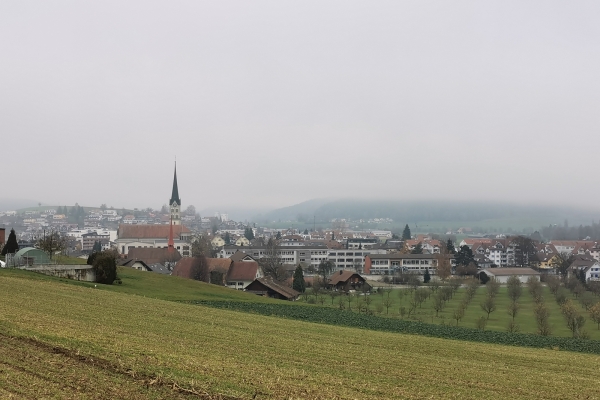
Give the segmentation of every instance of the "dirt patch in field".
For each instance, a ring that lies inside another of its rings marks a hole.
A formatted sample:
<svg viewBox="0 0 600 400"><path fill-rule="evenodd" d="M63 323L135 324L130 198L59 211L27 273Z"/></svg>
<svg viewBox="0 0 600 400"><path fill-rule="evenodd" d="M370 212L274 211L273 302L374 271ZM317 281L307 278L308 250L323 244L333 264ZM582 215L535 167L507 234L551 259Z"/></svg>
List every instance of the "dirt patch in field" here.
<svg viewBox="0 0 600 400"><path fill-rule="evenodd" d="M0 334L0 397L11 399L34 399L52 397L68 399L108 399L125 398L134 400L141 399L184 399L197 398L209 400L231 400L235 398L216 394L211 394L180 386L176 382L164 380L157 376L146 376L121 367L110 362L96 357L80 354L72 350L49 345L31 338L12 337Z"/></svg>

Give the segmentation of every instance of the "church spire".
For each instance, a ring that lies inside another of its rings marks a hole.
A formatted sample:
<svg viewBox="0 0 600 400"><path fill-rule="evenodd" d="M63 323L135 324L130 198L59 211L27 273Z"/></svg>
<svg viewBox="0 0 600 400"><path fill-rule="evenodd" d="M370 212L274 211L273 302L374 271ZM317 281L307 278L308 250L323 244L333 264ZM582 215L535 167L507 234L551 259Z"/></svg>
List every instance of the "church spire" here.
<svg viewBox="0 0 600 400"><path fill-rule="evenodd" d="M181 201L179 197L178 188L177 178L176 169L176 161L175 164L174 177L173 181L172 194L169 204L173 205L174 201L177 205L181 206Z"/></svg>
<svg viewBox="0 0 600 400"><path fill-rule="evenodd" d="M171 218L172 224L177 225L181 225L181 199L179 198L177 178L176 169L176 160L175 163L175 168L174 173L172 193L170 201L169 200Z"/></svg>

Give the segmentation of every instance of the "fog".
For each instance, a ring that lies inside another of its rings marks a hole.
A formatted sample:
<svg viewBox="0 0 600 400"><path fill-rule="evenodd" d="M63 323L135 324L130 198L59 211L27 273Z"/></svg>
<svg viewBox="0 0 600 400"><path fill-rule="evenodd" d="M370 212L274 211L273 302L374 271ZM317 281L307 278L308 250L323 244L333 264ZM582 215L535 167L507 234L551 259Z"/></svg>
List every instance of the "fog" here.
<svg viewBox="0 0 600 400"><path fill-rule="evenodd" d="M158 208L170 198L175 157L183 207L210 208L224 212L235 207L280 207L319 197L480 200L596 206L600 188L593 180L598 161L600 109L600 2L513 1L460 2L274 1L123 1L5 1L0 3L0 125L3 166L3 198L27 198L46 203Z"/></svg>

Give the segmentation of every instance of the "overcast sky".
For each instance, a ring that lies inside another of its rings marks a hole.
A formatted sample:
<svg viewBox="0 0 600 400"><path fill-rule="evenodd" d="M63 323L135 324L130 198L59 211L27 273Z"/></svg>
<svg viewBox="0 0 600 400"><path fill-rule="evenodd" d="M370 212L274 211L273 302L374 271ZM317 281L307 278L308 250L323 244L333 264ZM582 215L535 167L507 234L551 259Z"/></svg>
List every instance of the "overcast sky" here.
<svg viewBox="0 0 600 400"><path fill-rule="evenodd" d="M118 1L0 1L0 145L4 168L1 197L27 198L53 204L159 208L169 200L175 156L183 207L211 208L224 212L233 207L273 207L291 205L311 198L334 196L424 199L486 199L596 206L600 193L596 178L600 147L600 2L510 1L255 1Z"/></svg>

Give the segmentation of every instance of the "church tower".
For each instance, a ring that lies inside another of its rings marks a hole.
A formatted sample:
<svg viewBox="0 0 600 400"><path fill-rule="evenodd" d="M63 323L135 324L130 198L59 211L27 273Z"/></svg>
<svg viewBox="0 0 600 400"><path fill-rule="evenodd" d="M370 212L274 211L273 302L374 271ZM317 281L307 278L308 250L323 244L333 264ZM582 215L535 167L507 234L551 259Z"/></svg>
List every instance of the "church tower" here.
<svg viewBox="0 0 600 400"><path fill-rule="evenodd" d="M177 180L176 169L176 163L175 165L174 178L173 182L172 193L171 198L169 202L170 206L170 212L171 216L172 224L177 225L181 225L181 200L179 197Z"/></svg>

